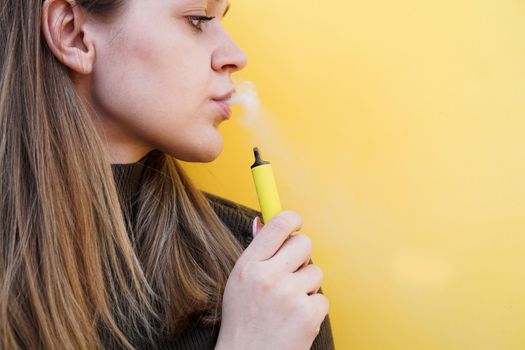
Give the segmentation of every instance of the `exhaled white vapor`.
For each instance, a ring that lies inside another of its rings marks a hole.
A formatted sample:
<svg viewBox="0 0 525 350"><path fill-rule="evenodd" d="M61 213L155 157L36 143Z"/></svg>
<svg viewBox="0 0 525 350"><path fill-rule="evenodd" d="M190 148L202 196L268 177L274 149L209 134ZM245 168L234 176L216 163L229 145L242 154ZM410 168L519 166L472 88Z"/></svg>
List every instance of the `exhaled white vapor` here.
<svg viewBox="0 0 525 350"><path fill-rule="evenodd" d="M249 125L256 121L261 113L260 104L255 86L255 84L249 81L237 78L234 80L234 84L236 92L228 102L230 105L239 104L243 107L245 114L244 118L244 122Z"/></svg>

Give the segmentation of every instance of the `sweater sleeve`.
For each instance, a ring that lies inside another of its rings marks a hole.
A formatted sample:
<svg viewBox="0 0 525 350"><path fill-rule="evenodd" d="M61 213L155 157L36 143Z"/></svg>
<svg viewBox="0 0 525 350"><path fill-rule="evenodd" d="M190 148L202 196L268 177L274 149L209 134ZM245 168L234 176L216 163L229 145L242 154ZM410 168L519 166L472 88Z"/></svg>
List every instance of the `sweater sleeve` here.
<svg viewBox="0 0 525 350"><path fill-rule="evenodd" d="M252 233L252 223L256 216L262 217L261 213L253 209L217 196L209 193L204 193L216 214L219 218L230 230L243 246L245 248L250 244L253 238ZM327 315L321 325L319 333L312 344L311 350L335 350L329 315ZM320 288L319 293L324 294Z"/></svg>

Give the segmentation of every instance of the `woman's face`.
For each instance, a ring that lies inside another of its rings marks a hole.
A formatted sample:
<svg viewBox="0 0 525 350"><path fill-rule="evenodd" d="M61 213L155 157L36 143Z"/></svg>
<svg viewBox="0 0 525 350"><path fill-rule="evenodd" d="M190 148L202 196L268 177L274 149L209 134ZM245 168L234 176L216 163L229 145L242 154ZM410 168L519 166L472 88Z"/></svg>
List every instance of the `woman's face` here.
<svg viewBox="0 0 525 350"><path fill-rule="evenodd" d="M91 22L97 41L95 45L95 61L89 83L83 90L100 117L97 125L108 145L112 162L122 163L135 161L155 147L184 161L208 162L214 160L222 150L223 140L217 128L228 116L217 100L223 98L233 90L230 74L245 67L247 60L245 54L237 47L221 24L221 19L227 7L226 0L127 0L122 13L115 16L110 23ZM209 21L198 20L198 16L216 17Z"/></svg>

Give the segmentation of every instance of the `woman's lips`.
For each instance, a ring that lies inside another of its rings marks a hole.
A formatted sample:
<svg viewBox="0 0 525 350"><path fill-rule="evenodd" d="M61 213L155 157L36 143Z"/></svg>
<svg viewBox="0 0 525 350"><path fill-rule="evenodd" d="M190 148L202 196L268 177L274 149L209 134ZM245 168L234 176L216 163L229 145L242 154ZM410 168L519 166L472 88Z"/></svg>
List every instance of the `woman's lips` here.
<svg viewBox="0 0 525 350"><path fill-rule="evenodd" d="M217 105L219 108L223 117L227 118L225 119L230 119L230 118L232 114L232 110L228 104L226 102L222 101L215 101L214 99L214 101Z"/></svg>
<svg viewBox="0 0 525 350"><path fill-rule="evenodd" d="M236 91L235 89L231 89L230 91L224 94L213 98L213 100L220 101L224 101L228 100L234 95Z"/></svg>
<svg viewBox="0 0 525 350"><path fill-rule="evenodd" d="M222 114L222 116L228 119L231 117L232 111L229 105L224 101L220 101L214 100L214 101L217 105L219 108Z"/></svg>
<svg viewBox="0 0 525 350"><path fill-rule="evenodd" d="M218 105L216 106L218 106L222 116L226 119L230 118L232 114L232 111L230 105L230 101L234 95L235 93L235 89L232 89L226 93L219 96L217 96L211 99Z"/></svg>

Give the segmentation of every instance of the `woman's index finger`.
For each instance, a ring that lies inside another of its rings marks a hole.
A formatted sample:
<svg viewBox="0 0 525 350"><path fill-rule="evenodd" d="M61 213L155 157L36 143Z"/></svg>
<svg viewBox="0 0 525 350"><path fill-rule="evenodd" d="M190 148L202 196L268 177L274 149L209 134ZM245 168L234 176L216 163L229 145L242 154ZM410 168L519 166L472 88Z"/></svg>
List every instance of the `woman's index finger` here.
<svg viewBox="0 0 525 350"><path fill-rule="evenodd" d="M267 223L264 226L253 239L251 243L245 250L245 254L249 255L251 259L261 261L269 259L277 252L289 235L301 229L302 225L302 219L299 214L291 211L284 211L278 214Z"/></svg>

